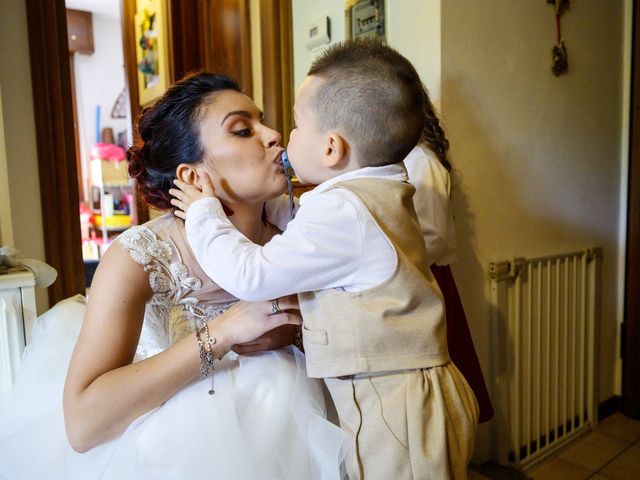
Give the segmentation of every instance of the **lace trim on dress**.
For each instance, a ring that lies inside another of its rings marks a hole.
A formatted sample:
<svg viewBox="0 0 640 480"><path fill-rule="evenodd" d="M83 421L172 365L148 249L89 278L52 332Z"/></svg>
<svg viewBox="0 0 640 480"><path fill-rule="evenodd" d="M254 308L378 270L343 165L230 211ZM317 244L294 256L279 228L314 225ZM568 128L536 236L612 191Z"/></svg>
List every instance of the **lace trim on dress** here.
<svg viewBox="0 0 640 480"><path fill-rule="evenodd" d="M180 253L174 243L159 239L153 231L144 226L134 226L122 233L116 240L130 253L132 258L148 272L150 285L154 294L148 304L138 354L145 357L165 348L178 339L194 331L194 324L216 317L225 312L235 301L205 306L193 295L202 287L201 279L190 275L188 269L183 262ZM174 252L177 259L172 261Z"/></svg>
<svg viewBox="0 0 640 480"><path fill-rule="evenodd" d="M194 303L195 298L187 296L187 292L192 292L201 288L201 282L198 278L189 276L187 267L183 264L179 253L175 246L157 238L156 234L147 227L143 226L134 226L124 232L118 237L118 241L129 251L133 259L149 273L149 281L154 294L151 302L158 303ZM172 247L179 260L172 262Z"/></svg>

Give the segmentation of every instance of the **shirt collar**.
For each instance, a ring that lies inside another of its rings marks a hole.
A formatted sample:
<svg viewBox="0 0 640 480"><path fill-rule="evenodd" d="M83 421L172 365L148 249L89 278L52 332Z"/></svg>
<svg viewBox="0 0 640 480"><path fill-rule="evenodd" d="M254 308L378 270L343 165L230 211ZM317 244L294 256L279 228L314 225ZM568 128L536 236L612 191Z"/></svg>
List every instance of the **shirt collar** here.
<svg viewBox="0 0 640 480"><path fill-rule="evenodd" d="M303 193L300 198L301 203L305 199L322 193L333 186L337 183L359 178L366 178L385 179L401 181L408 181L407 171L403 162L396 163L377 167L365 167L344 173L323 182L310 191Z"/></svg>

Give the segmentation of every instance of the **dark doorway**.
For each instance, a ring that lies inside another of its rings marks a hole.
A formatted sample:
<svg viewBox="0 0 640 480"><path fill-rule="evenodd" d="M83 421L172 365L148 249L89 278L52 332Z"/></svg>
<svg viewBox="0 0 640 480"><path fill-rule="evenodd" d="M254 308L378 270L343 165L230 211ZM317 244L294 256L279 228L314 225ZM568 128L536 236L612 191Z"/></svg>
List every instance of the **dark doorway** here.
<svg viewBox="0 0 640 480"><path fill-rule="evenodd" d="M628 416L640 420L640 350L638 346L640 342L640 63L637 58L640 53L640 37L637 32L640 25L640 9L637 1L634 2L632 48L631 113L630 131L631 137L629 165L629 182L627 232L626 270L625 295L625 320L623 326L623 404L623 413Z"/></svg>

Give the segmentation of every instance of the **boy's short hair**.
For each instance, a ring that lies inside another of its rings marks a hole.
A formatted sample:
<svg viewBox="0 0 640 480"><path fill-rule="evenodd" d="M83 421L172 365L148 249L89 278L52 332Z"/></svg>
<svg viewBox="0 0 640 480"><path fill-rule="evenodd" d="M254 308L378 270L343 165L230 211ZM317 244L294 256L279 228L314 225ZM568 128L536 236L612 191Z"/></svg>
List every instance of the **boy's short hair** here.
<svg viewBox="0 0 640 480"><path fill-rule="evenodd" d="M315 59L308 73L324 80L309 101L319 127L323 131L339 128L356 152L361 166L381 166L402 161L419 141L424 125L422 85L419 76L411 63L397 51L374 38L357 38L332 45Z"/></svg>

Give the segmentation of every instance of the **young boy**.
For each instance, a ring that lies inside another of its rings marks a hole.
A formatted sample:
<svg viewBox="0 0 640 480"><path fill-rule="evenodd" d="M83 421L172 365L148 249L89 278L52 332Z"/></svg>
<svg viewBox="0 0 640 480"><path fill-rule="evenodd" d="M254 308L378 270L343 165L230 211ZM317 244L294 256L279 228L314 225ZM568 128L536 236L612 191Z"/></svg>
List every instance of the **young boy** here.
<svg viewBox="0 0 640 480"><path fill-rule="evenodd" d="M420 80L413 66L401 54L377 41L359 38L332 46L315 61L295 98L295 128L292 132L287 154L300 182L319 185L301 197L298 212L285 231L263 246L255 245L236 231L225 215L219 201L177 182L184 191L174 204L187 210L186 233L198 262L218 285L244 300L272 299L297 292L303 317L303 338L309 376L324 378L336 407L342 428L352 435L353 444L345 465L350 479L454 479L466 478L466 468L472 452L478 408L471 389L447 355L443 300L429 271L424 244L412 200L414 189L408 182L402 160L417 143L423 128L423 97ZM280 310L274 299L274 313Z"/></svg>

